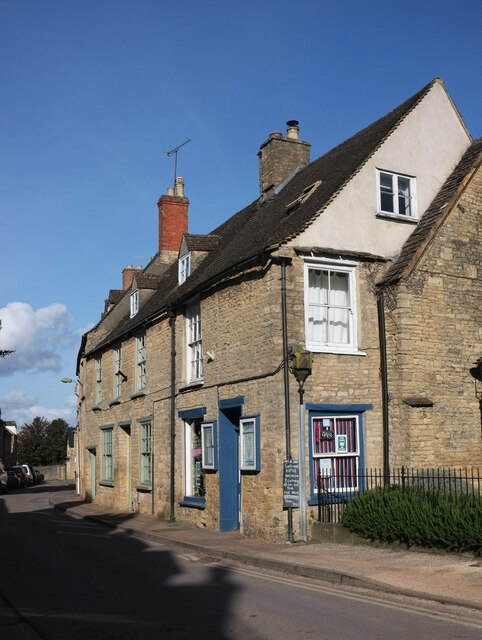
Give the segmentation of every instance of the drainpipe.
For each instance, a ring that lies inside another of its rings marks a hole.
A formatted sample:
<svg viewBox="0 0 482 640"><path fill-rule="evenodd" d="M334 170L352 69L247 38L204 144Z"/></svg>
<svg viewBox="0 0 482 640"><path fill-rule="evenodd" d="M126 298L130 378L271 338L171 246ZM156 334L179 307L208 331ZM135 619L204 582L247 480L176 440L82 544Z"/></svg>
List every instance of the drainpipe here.
<svg viewBox="0 0 482 640"><path fill-rule="evenodd" d="M390 463L389 458L389 412L388 407L389 399L388 394L387 361L386 337L385 328L384 296L383 291L379 291L377 300L378 314L379 341L380 349L380 366L382 386L382 413L383 435L383 465L384 483L389 484Z"/></svg>
<svg viewBox="0 0 482 640"><path fill-rule="evenodd" d="M175 522L175 383L176 379L175 375L176 353L176 343L175 326L176 314L174 309L169 309L169 319L171 334L171 387L170 410L170 518L170 522Z"/></svg>
<svg viewBox="0 0 482 640"><path fill-rule="evenodd" d="M282 313L283 352L284 374L285 415L286 452L286 460L292 460L291 449L290 409L289 386L289 365L288 350L287 327L286 287L286 265L291 260L280 258L281 270L281 291ZM293 518L292 507L288 507L288 541L294 543L293 528Z"/></svg>

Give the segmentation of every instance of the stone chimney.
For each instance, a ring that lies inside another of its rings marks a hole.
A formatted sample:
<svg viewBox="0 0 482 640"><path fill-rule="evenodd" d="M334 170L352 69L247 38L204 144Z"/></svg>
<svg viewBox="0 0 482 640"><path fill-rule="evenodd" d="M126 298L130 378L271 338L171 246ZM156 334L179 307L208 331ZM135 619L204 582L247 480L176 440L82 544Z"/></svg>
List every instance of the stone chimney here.
<svg viewBox="0 0 482 640"><path fill-rule="evenodd" d="M142 266L139 265L135 267L129 263L124 269L122 273L122 288L124 291L130 288L132 284L134 277L136 273L142 272Z"/></svg>
<svg viewBox="0 0 482 640"><path fill-rule="evenodd" d="M167 195L162 195L158 201L159 217L159 251L162 263L170 263L177 259L179 249L181 244L182 236L188 232L188 213L189 201L184 194L184 179L181 177L176 177L175 189L169 187Z"/></svg>
<svg viewBox="0 0 482 640"><path fill-rule="evenodd" d="M278 186L299 167L304 167L310 163L310 144L299 139L299 132L298 121L292 119L286 123L287 127L287 134L285 138L280 132L272 132L267 140L261 145L258 154L259 162L260 193L262 197Z"/></svg>

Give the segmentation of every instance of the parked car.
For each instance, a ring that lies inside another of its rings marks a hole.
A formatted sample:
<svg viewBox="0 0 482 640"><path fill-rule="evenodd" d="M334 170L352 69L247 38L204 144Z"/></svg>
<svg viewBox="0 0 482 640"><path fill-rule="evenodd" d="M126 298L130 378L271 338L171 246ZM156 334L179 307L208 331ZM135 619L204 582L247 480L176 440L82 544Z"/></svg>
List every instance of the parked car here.
<svg viewBox="0 0 482 640"><path fill-rule="evenodd" d="M19 489L23 487L24 486L20 478L13 470L9 469L8 471L7 469L7 485L8 489Z"/></svg>
<svg viewBox="0 0 482 640"><path fill-rule="evenodd" d="M28 480L28 484L31 485L36 484L36 480L33 472L33 468L30 464L26 463L24 463L19 466L22 466L26 475Z"/></svg>
<svg viewBox="0 0 482 640"><path fill-rule="evenodd" d="M4 466L4 464L2 460L0 460L0 493L4 493L4 492L8 491L8 476Z"/></svg>
<svg viewBox="0 0 482 640"><path fill-rule="evenodd" d="M10 470L14 471L21 481L21 488L28 486L29 482L23 465L15 465L10 468Z"/></svg>

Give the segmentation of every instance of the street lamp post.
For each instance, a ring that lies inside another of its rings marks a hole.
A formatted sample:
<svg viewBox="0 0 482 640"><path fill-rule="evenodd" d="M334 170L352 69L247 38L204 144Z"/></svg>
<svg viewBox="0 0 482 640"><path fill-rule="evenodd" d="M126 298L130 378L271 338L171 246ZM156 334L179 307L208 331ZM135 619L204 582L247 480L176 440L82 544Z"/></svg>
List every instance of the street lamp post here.
<svg viewBox="0 0 482 640"><path fill-rule="evenodd" d="M306 457L305 418L304 395L304 383L312 371L313 353L303 350L291 354L291 370L298 383L299 402L298 411L298 446L299 468L299 484L300 498L299 503L300 515L300 537L303 541L307 541L307 508L306 485Z"/></svg>

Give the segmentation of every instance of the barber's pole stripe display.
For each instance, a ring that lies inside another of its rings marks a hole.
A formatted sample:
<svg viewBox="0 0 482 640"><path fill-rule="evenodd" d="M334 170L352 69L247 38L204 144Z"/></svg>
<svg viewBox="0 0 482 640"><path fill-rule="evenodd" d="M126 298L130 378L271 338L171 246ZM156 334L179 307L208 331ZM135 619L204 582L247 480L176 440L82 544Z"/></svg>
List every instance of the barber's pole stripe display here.
<svg viewBox="0 0 482 640"><path fill-rule="evenodd" d="M359 454L358 445L358 424L356 416L349 417L326 417L314 418L312 423L313 449L312 476L314 492L318 492L318 474L320 466L320 460L331 460L331 476L327 476L322 473L321 486L322 491L348 491L356 489L358 485L358 458ZM337 453L337 436L346 436L346 448L343 449L343 453ZM329 440L322 437L322 432L330 429L333 433L333 439Z"/></svg>

